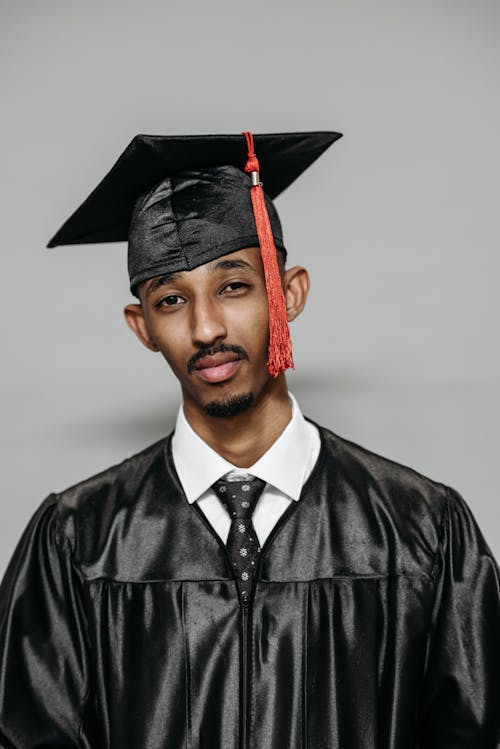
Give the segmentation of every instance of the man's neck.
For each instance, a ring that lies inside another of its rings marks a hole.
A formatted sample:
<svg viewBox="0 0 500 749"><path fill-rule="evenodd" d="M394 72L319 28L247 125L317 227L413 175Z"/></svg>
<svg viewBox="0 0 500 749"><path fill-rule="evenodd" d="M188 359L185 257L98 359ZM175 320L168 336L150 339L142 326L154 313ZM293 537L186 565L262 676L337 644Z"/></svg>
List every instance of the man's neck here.
<svg viewBox="0 0 500 749"><path fill-rule="evenodd" d="M187 421L195 432L214 450L232 464L238 467L247 468L255 463L271 446L281 434L291 419L292 409L284 376L282 374L249 408L242 412L229 417L215 417L207 415L204 411L184 400L184 411Z"/></svg>

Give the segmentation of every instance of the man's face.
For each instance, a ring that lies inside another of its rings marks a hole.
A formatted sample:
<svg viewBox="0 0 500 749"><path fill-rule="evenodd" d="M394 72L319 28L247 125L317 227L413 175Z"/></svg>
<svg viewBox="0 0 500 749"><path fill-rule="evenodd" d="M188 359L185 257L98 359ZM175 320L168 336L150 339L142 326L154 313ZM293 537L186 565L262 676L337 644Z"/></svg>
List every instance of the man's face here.
<svg viewBox="0 0 500 749"><path fill-rule="evenodd" d="M215 416L229 416L246 408L259 397L273 379L268 373L266 365L269 336L268 323L268 302L261 256L259 248L249 248L226 255L190 271L156 277L143 283L140 289L142 324L145 329L141 338L152 350L160 350L181 384L185 405L195 407ZM137 305L129 305L128 310Z"/></svg>

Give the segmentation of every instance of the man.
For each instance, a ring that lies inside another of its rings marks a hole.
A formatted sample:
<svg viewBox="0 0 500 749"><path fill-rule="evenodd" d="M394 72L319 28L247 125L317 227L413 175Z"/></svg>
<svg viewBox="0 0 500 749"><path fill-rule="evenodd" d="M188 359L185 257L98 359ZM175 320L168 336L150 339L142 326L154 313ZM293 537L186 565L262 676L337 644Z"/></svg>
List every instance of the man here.
<svg viewBox="0 0 500 749"><path fill-rule="evenodd" d="M287 326L304 308L308 290L307 270L299 266L285 268L285 247L272 199L339 136L327 132L255 137L268 196L263 193L252 137L247 133L248 161L242 136L180 139L142 136L135 139L97 189L55 237L51 244L120 239L128 232L131 287L139 301L125 308L126 321L147 348L161 352L179 380L183 399L174 434L120 464L45 501L31 521L8 569L0 595L0 747L49 747L333 749L492 749L500 747L500 599L497 567L466 504L456 492L347 441L305 419L287 389L284 371L292 362Z"/></svg>

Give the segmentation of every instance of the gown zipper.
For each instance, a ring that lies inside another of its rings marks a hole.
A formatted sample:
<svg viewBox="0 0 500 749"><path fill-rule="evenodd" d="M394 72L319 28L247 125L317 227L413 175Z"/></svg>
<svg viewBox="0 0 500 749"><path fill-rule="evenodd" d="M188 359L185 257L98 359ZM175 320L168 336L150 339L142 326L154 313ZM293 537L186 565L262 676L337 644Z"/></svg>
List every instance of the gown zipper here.
<svg viewBox="0 0 500 749"><path fill-rule="evenodd" d="M240 719L240 732L239 749L251 749L249 743L250 710L248 702L248 696L251 692L251 687L249 683L251 676L250 670L248 666L251 653L249 644L252 621L251 615L255 594L256 582L260 574L263 555L289 517L295 510L299 502L293 501L280 517L266 539L264 543L260 548L258 559L247 601L242 597L238 581L234 573L231 561L226 546L197 504L190 505L199 516L203 523L218 542L224 553L236 588L240 607L242 646L241 702Z"/></svg>
<svg viewBox="0 0 500 749"><path fill-rule="evenodd" d="M242 656L241 695L240 726L239 749L247 749L247 696L248 688L247 684L248 676L248 670L247 666L248 658L248 639L249 600L253 598L253 594L255 583L255 572L250 594L246 602L242 597L237 577L235 576L230 558L226 546L220 537L197 504L189 505L198 515L211 534L217 541L219 545L222 549L232 576L236 589L239 602L240 611L242 646L241 650ZM260 553L257 567L258 569L260 565Z"/></svg>
<svg viewBox="0 0 500 749"><path fill-rule="evenodd" d="M251 652L250 643L251 639L252 615L257 581L260 576L261 567L263 555L289 517L295 510L299 503L294 501L290 505L279 518L260 548L256 566L248 599L244 601L240 592L238 583L236 581L242 614L242 641L243 645L242 676L243 687L242 694L242 730L241 749L251 749L249 742L250 735L249 730L251 717L248 696L251 692L251 670L249 666Z"/></svg>
<svg viewBox="0 0 500 749"><path fill-rule="evenodd" d="M238 581L234 573L231 561L226 546L197 504L190 505L198 514L203 523L218 542L224 553L236 588L239 601L241 621L242 647L242 671L240 723L240 734L239 749L251 749L249 743L250 710L248 702L248 696L251 692L250 678L251 674L248 666L251 653L249 644L252 621L251 615L255 594L256 582L260 575L263 555L290 516L296 509L300 502L293 501L279 518L260 549L256 567L247 601L242 597ZM314 473L320 461L318 459ZM305 484L309 483L311 476Z"/></svg>
<svg viewBox="0 0 500 749"><path fill-rule="evenodd" d="M248 602L243 601L240 596L242 623L242 697L241 714L242 718L241 723L241 738L240 742L242 749L246 749L247 743L247 713L248 689L247 685L248 673L248 618Z"/></svg>
<svg viewBox="0 0 500 749"><path fill-rule="evenodd" d="M326 442L320 427L312 421L307 419L317 427L321 440L321 448L315 464L308 478L302 488L299 501L292 501L290 505L279 518L260 549L249 595L247 601L243 600L237 579L234 573L231 561L225 544L197 504L188 504L196 513L222 549L235 584L239 601L241 621L242 645L242 672L239 749L250 749L249 742L250 711L248 704L248 696L251 692L251 687L249 683L251 675L248 665L250 653L249 645L252 622L251 613L255 596L256 582L260 575L263 555L290 516L295 511L306 491L313 482L325 459L325 448ZM173 463L170 438L166 445L166 459L167 467L175 479L181 493L187 503L186 497L174 466L173 473L170 467Z"/></svg>

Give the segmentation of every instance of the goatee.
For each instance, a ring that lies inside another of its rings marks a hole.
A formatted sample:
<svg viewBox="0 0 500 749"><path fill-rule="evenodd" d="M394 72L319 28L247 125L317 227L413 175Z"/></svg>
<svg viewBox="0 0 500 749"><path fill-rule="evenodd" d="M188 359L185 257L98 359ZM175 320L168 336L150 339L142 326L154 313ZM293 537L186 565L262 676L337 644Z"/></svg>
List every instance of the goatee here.
<svg viewBox="0 0 500 749"><path fill-rule="evenodd" d="M253 393L246 393L231 396L223 400L215 400L208 403L203 407L205 412L210 416L223 418L232 416L245 411L253 404Z"/></svg>

